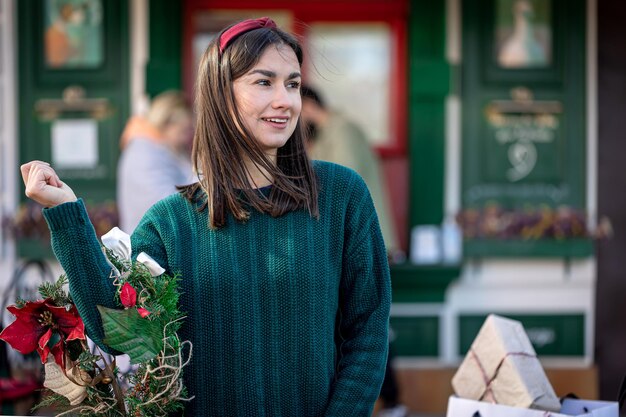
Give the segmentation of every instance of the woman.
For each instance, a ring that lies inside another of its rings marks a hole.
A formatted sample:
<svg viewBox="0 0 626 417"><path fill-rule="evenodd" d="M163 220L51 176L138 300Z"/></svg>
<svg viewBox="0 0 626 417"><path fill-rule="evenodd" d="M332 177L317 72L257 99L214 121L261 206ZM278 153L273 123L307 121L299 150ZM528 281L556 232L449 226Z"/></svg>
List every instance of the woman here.
<svg viewBox="0 0 626 417"><path fill-rule="evenodd" d="M193 160L201 181L155 204L145 215L132 236L133 253L146 252L171 273L181 272L181 309L188 314L179 336L194 343L192 364L185 370L185 383L194 399L186 406L188 416L369 416L379 393L385 370L390 292L389 276L385 250L372 200L362 179L350 169L329 163L307 161L299 118L302 51L295 38L280 30L269 18L242 21L222 31L209 45L201 61L197 84L197 129L194 137ZM96 304L112 306L113 288L108 279L109 270L82 204L48 164L36 161L21 166L27 195L50 208L43 209L52 233L53 247L70 280L70 290L91 337L103 346Z"/></svg>
<svg viewBox="0 0 626 417"><path fill-rule="evenodd" d="M155 202L177 192L176 187L195 182L189 157L189 147L193 133L192 114L182 94L176 91L167 91L155 97L145 117L136 116L130 119L121 137L120 143L122 150L117 172L117 200L122 230L131 233L136 227L144 214Z"/></svg>

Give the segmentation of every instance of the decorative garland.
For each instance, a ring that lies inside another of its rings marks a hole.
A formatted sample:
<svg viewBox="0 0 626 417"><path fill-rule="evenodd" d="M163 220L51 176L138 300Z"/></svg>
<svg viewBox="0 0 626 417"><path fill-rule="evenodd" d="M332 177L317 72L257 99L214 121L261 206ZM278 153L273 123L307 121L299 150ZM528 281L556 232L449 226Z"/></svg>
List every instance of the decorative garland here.
<svg viewBox="0 0 626 417"><path fill-rule="evenodd" d="M610 221L607 217L602 217L593 231L588 228L586 212L567 206L560 206L555 208L547 206L530 206L524 209L510 210L493 203L481 208L468 208L459 213L456 219L463 233L464 239L521 239L525 240L548 239L561 240L565 239L586 238L602 239L612 236L612 229Z"/></svg>
<svg viewBox="0 0 626 417"><path fill-rule="evenodd" d="M178 307L179 297L178 287L179 275L169 276L153 259L143 252L138 255L136 261L131 261L130 237L116 227L102 237L103 249L112 267L111 278L116 288L116 301L121 308L115 309L97 306L101 317L107 346L129 355L131 364L139 365L126 381L117 368L115 361L109 362L100 350L95 354L90 351L86 338L84 324L71 297L64 289L68 279L63 275L54 283L44 283L38 288L43 300L33 301L17 300L16 304L7 308L17 319L0 333L0 338L23 354L38 352L45 367L45 386L48 390L42 401L33 409L53 407L59 416L74 414L88 416L164 416L183 408L185 401L191 401L182 382L182 369L191 362L192 344L188 341L181 341L177 334L184 318Z"/></svg>
<svg viewBox="0 0 626 417"><path fill-rule="evenodd" d="M13 214L5 216L1 219L1 227L6 234L16 240L23 239L32 239L40 242L44 245L49 246L50 242L50 235L48 226L43 216L42 211L43 206L32 201L21 204ZM94 226L97 236L103 235L112 229L114 225L119 224L119 218L116 204L113 200L97 204L88 202L86 206L89 217Z"/></svg>

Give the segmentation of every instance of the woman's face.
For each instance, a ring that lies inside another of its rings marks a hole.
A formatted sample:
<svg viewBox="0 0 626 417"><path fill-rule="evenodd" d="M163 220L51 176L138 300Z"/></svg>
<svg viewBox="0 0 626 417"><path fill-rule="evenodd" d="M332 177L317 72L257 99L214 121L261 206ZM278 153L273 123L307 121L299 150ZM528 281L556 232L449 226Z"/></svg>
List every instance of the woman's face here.
<svg viewBox="0 0 626 417"><path fill-rule="evenodd" d="M256 64L245 74L233 82L235 100L242 121L264 151L271 156L275 156L278 148L282 147L291 136L295 129L302 107L300 91L301 78L300 67L296 55L289 46L280 44L267 47Z"/></svg>

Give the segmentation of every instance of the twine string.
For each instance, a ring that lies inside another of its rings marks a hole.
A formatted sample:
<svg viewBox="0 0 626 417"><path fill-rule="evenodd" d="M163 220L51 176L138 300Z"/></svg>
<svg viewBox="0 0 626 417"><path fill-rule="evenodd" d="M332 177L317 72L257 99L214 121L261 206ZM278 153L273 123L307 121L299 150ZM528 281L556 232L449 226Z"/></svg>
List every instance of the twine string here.
<svg viewBox="0 0 626 417"><path fill-rule="evenodd" d="M480 359L474 350L470 348L470 352L471 356L476 362L479 368L482 377L485 384L485 389L481 396L480 395L479 401L483 400L487 394L490 394L491 402L495 404L498 404L495 394L492 387L492 384L497 377L501 367L506 359L510 356L519 356L532 358L536 358L536 355L525 352L507 352L498 363L492 376L489 377ZM550 417L549 413L546 417Z"/></svg>

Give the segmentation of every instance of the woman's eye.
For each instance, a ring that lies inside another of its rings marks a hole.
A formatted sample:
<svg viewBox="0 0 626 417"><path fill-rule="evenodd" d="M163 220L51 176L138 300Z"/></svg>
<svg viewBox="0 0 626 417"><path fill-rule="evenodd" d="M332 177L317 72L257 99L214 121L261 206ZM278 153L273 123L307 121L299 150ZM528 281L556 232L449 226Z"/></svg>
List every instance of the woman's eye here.
<svg viewBox="0 0 626 417"><path fill-rule="evenodd" d="M258 80L257 83L259 85L265 86L269 86L271 84L269 80L265 79L261 79L263 80Z"/></svg>
<svg viewBox="0 0 626 417"><path fill-rule="evenodd" d="M292 88L299 89L300 85L300 82L298 81L292 81L287 84L288 88Z"/></svg>

